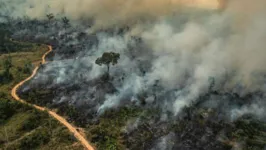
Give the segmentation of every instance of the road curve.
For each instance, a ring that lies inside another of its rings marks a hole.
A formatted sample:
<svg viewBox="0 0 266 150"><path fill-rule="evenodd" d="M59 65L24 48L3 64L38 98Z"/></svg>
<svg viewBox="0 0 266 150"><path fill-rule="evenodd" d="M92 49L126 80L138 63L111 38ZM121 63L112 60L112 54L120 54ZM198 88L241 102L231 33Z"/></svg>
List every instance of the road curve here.
<svg viewBox="0 0 266 150"><path fill-rule="evenodd" d="M38 68L39 70L39 65L35 67L32 73L29 77L24 80L20 82L12 89L11 94L14 99L22 103L27 104L28 104L39 110L44 111L46 110L50 115L56 119L66 127L68 128L70 132L74 134L74 135L81 143L86 149L90 150L94 150L93 146L91 146L89 142L76 130L76 127L75 127L68 122L63 117L59 115L55 112L48 109L47 108L38 106L34 104L31 104L20 98L17 94L17 89L21 86L26 82L33 78L37 72ZM45 58L47 54L49 54L52 50L52 46L48 46L48 50L42 57L42 64L45 64L46 62Z"/></svg>

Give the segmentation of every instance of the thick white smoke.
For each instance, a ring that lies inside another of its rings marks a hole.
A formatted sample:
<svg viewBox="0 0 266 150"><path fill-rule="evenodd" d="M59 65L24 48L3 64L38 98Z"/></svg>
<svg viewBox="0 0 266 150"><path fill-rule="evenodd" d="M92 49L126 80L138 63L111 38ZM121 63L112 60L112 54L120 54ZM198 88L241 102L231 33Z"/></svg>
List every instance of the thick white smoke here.
<svg viewBox="0 0 266 150"><path fill-rule="evenodd" d="M194 0L190 1L184 0L123 0L81 0L72 1L66 0L48 0L44 1L36 0L24 0L16 1L2 0L2 6L0 12L6 15L10 15L14 17L22 17L26 16L32 18L44 19L46 14L51 13L55 14L56 16L60 16L64 15L74 20L81 19L93 19L95 23L94 24L94 28L101 28L118 26L123 25L137 24L139 22L152 20L169 15L178 11L180 11L181 6L206 8L209 9L216 9L218 6L218 1L208 0Z"/></svg>
<svg viewBox="0 0 266 150"><path fill-rule="evenodd" d="M61 84L80 80L76 78L78 72L83 74L86 81L94 80L102 74L105 68L94 65L94 60L106 51L112 51L119 52L121 56L118 65L111 68L111 75L119 78L123 75L123 82L115 79L112 83L117 91L115 94L106 94L104 102L97 106L97 111L101 112L108 108L115 107L128 102L135 101L141 93L147 93L146 99L153 99L157 98L163 109L170 110L177 115L181 109L192 104L202 95L208 93L211 85L210 79L214 79L213 89L220 92L234 92L243 96L250 92L265 91L264 79L266 55L265 51L266 43L266 35L265 2L261 0L250 1L246 0L230 0L226 9L221 12L215 10L184 7L180 4L185 2L155 0L151 1L147 0L128 1L120 0L111 1L107 0L94 1L90 0L68 1L64 0L48 1L24 0L19 3L5 1L5 10L0 11L6 15L10 13L13 17L21 17L25 15L31 18L44 18L46 13L53 13L57 15L66 15L73 21L86 18L93 20L93 26L76 30L88 32L98 28L104 28L130 26L129 32L118 35L112 35L103 33L97 34L98 44L83 51L77 55L78 59L48 64L43 73L56 72L54 78L54 84ZM232 109L232 118L236 118L257 108L258 100L254 101L250 104L240 108ZM208 6L208 8L217 8L217 2L211 4L202 2L202 6ZM93 93L93 89L81 89L81 94ZM132 41L132 36L140 37L141 42ZM153 86L158 80L160 89L154 90ZM64 44L79 44L80 41L69 41ZM19 8L15 11L9 12L11 7ZM85 70L80 66L85 66L91 70ZM41 73L36 81L40 82ZM255 114L262 114L262 110ZM72 32L74 40L76 36Z"/></svg>
<svg viewBox="0 0 266 150"><path fill-rule="evenodd" d="M233 91L242 95L259 90L264 91L264 83L261 74L265 73L264 65L266 60L265 49L266 46L264 40L266 35L265 31L265 20L261 16L266 12L260 8L260 5L265 2L257 1L252 3L244 1L233 1L229 8L225 12L211 14L199 19L193 19L177 24L175 22L180 16L172 16L171 19L162 19L156 23L149 29L144 31L140 34L145 44L152 50L151 54L156 58L152 60L152 67L141 82L146 84L141 86L132 82L139 83L136 78L128 78L132 86L136 85L136 89L148 87L157 80L161 80L160 81L165 90L178 89L176 92L172 110L176 115L185 106L187 106L198 99L200 95L207 93L210 85L209 80L212 76L215 80L215 88L220 91L229 92ZM237 110L233 110L240 116L251 111L245 111L254 107L258 104L253 104ZM102 107L115 104L119 98L115 97L116 100L111 99L107 100ZM237 6L242 5L253 8L251 12L247 12ZM124 94L126 92L121 90L120 94ZM246 19L243 14L248 14Z"/></svg>

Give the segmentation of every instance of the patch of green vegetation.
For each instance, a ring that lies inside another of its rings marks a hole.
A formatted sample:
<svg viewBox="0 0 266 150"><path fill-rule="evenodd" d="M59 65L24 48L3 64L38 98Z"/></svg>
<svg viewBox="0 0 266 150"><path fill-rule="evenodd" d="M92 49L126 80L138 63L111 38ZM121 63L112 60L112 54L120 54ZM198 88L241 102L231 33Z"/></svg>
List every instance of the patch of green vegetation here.
<svg viewBox="0 0 266 150"><path fill-rule="evenodd" d="M105 149L112 150L125 149L124 145L122 143L121 130L126 124L128 120L140 116L141 112L142 112L140 109L136 108L131 108L125 107L118 110L108 110L100 117L99 122L100 123L89 126L89 134L88 136L91 140L91 142L96 143L97 148L100 150L107 150Z"/></svg>
<svg viewBox="0 0 266 150"><path fill-rule="evenodd" d="M12 41L17 49L9 50L7 54L1 54L7 52L2 50L0 45L0 78L1 82L0 87L0 149L16 150L17 149L45 149L49 150L54 149L82 149L82 145L78 143L71 133L56 120L50 117L47 112L42 112L37 110L31 106L13 100L10 94L11 90L15 84L26 78L30 75L33 68L36 65L41 61L41 56L47 51L47 47L45 45L41 45ZM24 52L19 52L9 53L15 51L20 51L20 50ZM77 143L76 146L72 144Z"/></svg>
<svg viewBox="0 0 266 150"><path fill-rule="evenodd" d="M1 100L0 103L0 124L2 124L15 113L15 111L13 107L12 108L12 104L10 104L10 102L6 100Z"/></svg>
<svg viewBox="0 0 266 150"><path fill-rule="evenodd" d="M39 120L39 118L48 119L49 117L47 113L45 113L38 111L34 109L32 110L31 110L30 114L31 112L31 114L28 119L23 122L20 129L23 131L30 131L36 128L45 123L46 122L42 122L47 120Z"/></svg>
<svg viewBox="0 0 266 150"><path fill-rule="evenodd" d="M28 136L27 136L21 140L19 145L19 149L23 150L34 149L39 146L42 145L44 145L48 143L50 139L49 130L46 128L41 128L39 129L33 133Z"/></svg>
<svg viewBox="0 0 266 150"><path fill-rule="evenodd" d="M11 99L11 95L9 94L13 86L20 81L26 78L30 75L32 70L34 66L38 64L41 60L42 55L47 51L47 47L44 45L40 46L34 46L35 51L23 52L18 52L0 55L0 85L1 83L0 90L0 94L4 94L5 95L9 98Z"/></svg>
<svg viewBox="0 0 266 150"><path fill-rule="evenodd" d="M14 40L10 38L11 34L12 33L8 30L7 29L5 24L0 24L0 55L3 54L11 53L16 52L31 52L35 51L35 47L40 46L40 44L34 44L26 42L22 42L14 41Z"/></svg>
<svg viewBox="0 0 266 150"><path fill-rule="evenodd" d="M236 131L232 132L232 137L237 139L240 141L245 141L246 144L249 149L256 148L262 149L265 147L266 143L266 124L259 121L255 121L254 119L240 119L235 122Z"/></svg>
<svg viewBox="0 0 266 150"><path fill-rule="evenodd" d="M6 123L2 123L0 126L0 135L1 133L0 141L4 141L5 143L9 141L12 141L18 138L24 134L26 132L20 131L21 125L25 121L29 118L30 114L26 112L22 112L20 113L16 113L11 116L13 117L11 117L4 122Z"/></svg>

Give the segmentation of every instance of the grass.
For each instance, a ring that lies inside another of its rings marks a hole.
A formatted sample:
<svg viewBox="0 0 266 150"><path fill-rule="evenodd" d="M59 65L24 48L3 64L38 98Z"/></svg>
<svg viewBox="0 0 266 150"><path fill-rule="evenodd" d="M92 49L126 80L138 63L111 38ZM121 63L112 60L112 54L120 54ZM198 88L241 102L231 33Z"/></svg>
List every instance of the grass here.
<svg viewBox="0 0 266 150"><path fill-rule="evenodd" d="M16 139L24 134L24 132L20 132L21 125L29 118L31 114L26 112L24 113L18 113L14 115L9 119L7 121L4 125L0 126L0 141L5 141L7 138L11 141ZM8 133L8 135L5 134Z"/></svg>
<svg viewBox="0 0 266 150"><path fill-rule="evenodd" d="M40 62L41 60L42 55L47 51L47 47L45 45L39 46L38 46L34 44L32 47L34 50L35 51L25 52L16 52L8 54L4 54L0 55L0 73L4 71L4 67L3 64L4 60L8 57L11 57L12 63L13 66L11 67L10 71L13 77L15 77L14 80L13 80L7 84L2 84L0 87L0 92L2 93L6 93L10 99L11 97L11 95L9 93L15 84L22 80L30 75L30 71L29 73L23 73L25 72L21 71L21 68L24 68L26 63L32 62L32 68Z"/></svg>
<svg viewBox="0 0 266 150"><path fill-rule="evenodd" d="M41 150L66 149L82 149L81 143L80 145L71 133L69 133L68 129L63 126L56 120L50 117L47 112L42 112L35 109L25 104L22 104L12 99L10 92L15 85L22 80L26 78L30 75L33 68L41 62L41 58L43 54L47 51L47 46L44 45L25 43L13 41L13 46L17 48L16 52L14 52L7 54L0 54L0 73L4 72L4 60L11 57L12 67L10 68L10 72L13 78L11 80L4 82L0 84L0 149L8 149L12 150L19 149L43 149ZM30 64L30 70L25 71L25 67L29 67ZM17 50L21 49L21 51Z"/></svg>

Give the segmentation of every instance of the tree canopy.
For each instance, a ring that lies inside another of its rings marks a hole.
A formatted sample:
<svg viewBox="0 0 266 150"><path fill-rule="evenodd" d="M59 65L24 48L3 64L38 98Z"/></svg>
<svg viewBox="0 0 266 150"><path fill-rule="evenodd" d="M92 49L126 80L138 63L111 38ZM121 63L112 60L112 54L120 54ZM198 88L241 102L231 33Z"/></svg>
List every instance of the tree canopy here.
<svg viewBox="0 0 266 150"><path fill-rule="evenodd" d="M101 57L97 58L95 62L97 64L100 66L103 64L107 66L108 69L107 72L109 75L109 70L110 64L114 65L117 64L120 57L120 54L119 53L111 52L107 52L103 53Z"/></svg>
<svg viewBox="0 0 266 150"><path fill-rule="evenodd" d="M49 14L47 14L46 17L47 17L49 21L53 19L54 17L55 16L51 13Z"/></svg>
<svg viewBox="0 0 266 150"><path fill-rule="evenodd" d="M65 27L68 27L69 25L69 19L67 17L63 17L62 20L63 23Z"/></svg>

